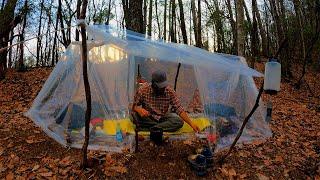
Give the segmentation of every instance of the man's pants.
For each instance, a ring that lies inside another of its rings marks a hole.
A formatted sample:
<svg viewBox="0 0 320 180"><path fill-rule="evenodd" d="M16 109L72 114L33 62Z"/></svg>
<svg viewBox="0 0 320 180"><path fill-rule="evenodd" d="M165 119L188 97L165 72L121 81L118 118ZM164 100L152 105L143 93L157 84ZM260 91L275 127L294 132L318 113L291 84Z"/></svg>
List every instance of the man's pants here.
<svg viewBox="0 0 320 180"><path fill-rule="evenodd" d="M168 113L158 121L155 120L151 117L150 116L146 117L142 117L137 113L133 113L134 118L138 121L139 126L140 130L145 131L150 131L151 128L160 128L165 132L174 132L178 130L182 127L184 123L180 117L174 113Z"/></svg>

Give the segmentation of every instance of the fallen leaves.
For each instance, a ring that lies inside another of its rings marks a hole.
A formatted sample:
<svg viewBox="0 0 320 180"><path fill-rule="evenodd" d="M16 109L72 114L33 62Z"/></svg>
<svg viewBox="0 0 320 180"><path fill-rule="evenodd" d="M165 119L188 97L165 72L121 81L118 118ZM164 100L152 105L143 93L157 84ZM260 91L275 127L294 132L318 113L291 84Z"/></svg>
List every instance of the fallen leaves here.
<svg viewBox="0 0 320 180"><path fill-rule="evenodd" d="M118 174L124 174L128 172L127 168L125 166L124 168L123 162L117 161L112 158L111 154L106 154L105 159L106 159L105 163L104 174L109 177L114 176Z"/></svg>
<svg viewBox="0 0 320 180"><path fill-rule="evenodd" d="M45 139L40 139L33 135L31 136L29 136L26 140L27 143L29 144L40 143L46 141Z"/></svg>
<svg viewBox="0 0 320 180"><path fill-rule="evenodd" d="M188 139L182 142L186 145L187 145L191 146L193 143L193 141Z"/></svg>
<svg viewBox="0 0 320 180"><path fill-rule="evenodd" d="M72 161L71 163L71 158L72 157L68 156L66 157L59 162L59 166L63 168L65 168L71 165Z"/></svg>
<svg viewBox="0 0 320 180"><path fill-rule="evenodd" d="M70 168L65 168L67 169L59 169L59 174L63 176L69 175L67 174L70 172Z"/></svg>
<svg viewBox="0 0 320 180"><path fill-rule="evenodd" d="M0 162L0 174L3 172L5 172L7 168L4 167L1 161Z"/></svg>
<svg viewBox="0 0 320 180"><path fill-rule="evenodd" d="M275 158L275 161L279 163L283 163L284 161L283 157L279 155L278 154Z"/></svg>
<svg viewBox="0 0 320 180"><path fill-rule="evenodd" d="M13 172L9 172L6 176L6 180L13 180L14 179L14 175Z"/></svg>
<svg viewBox="0 0 320 180"><path fill-rule="evenodd" d="M41 167L39 165L35 165L32 169L32 171L36 171Z"/></svg>
<svg viewBox="0 0 320 180"><path fill-rule="evenodd" d="M71 179L87 179L90 175L93 179L118 176L125 178L130 177L137 179L152 179L159 174L164 174L172 170L168 177L187 179L197 178L184 161L188 154L194 152L190 149L199 145L194 139L187 140L174 144L171 148L176 154L168 152L167 146L163 147L154 146L140 154L130 154L130 158L125 155L114 156L108 153L102 157L103 163L96 165L87 175L79 167L81 158L79 150L67 150L63 148L57 148L58 144L51 140L50 145L43 143L47 138L42 131L38 128L28 119L23 117L23 113L28 109L50 71L41 69L36 69L24 74L14 73L8 73L8 79L0 82L0 179L17 179L21 176L25 179ZM283 83L281 92L277 95L272 97L274 107L271 125L274 136L266 141L255 141L237 149L231 159L213 174L209 168L208 180L216 176L225 179L272 179L276 178L285 179L313 179L320 180L320 167L316 172L312 171L308 174L303 171L296 171L308 167L302 164L310 159L311 162L319 161L319 150L314 148L320 137L320 115L316 108L302 103L302 99L306 102L310 100L304 98L305 90L298 91L293 89L288 83ZM154 157L162 159L157 162ZM164 148L160 153L159 148ZM160 162L159 166L153 165ZM174 170L179 166L179 171ZM319 104L317 101L311 104ZM141 146L142 151L146 147ZM138 166L137 172L134 166Z"/></svg>
<svg viewBox="0 0 320 180"><path fill-rule="evenodd" d="M237 176L237 174L234 168L225 166L221 167L223 168L219 168L219 169L223 175L231 179Z"/></svg>
<svg viewBox="0 0 320 180"><path fill-rule="evenodd" d="M39 173L40 176L45 177L52 177L53 175L53 173L51 172L46 172L42 173Z"/></svg>
<svg viewBox="0 0 320 180"><path fill-rule="evenodd" d="M263 161L265 166L269 166L273 163L268 159L264 160Z"/></svg>
<svg viewBox="0 0 320 180"><path fill-rule="evenodd" d="M15 165L19 163L19 157L14 154L11 154L9 158L9 164L8 162L7 166L9 169L13 169Z"/></svg>
<svg viewBox="0 0 320 180"><path fill-rule="evenodd" d="M259 180L269 180L269 178L263 174L259 173L257 174L256 175Z"/></svg>
<svg viewBox="0 0 320 180"><path fill-rule="evenodd" d="M249 156L249 152L244 151L240 151L239 154L239 156L245 158Z"/></svg>
<svg viewBox="0 0 320 180"><path fill-rule="evenodd" d="M0 148L0 156L4 153L5 149L1 147Z"/></svg>

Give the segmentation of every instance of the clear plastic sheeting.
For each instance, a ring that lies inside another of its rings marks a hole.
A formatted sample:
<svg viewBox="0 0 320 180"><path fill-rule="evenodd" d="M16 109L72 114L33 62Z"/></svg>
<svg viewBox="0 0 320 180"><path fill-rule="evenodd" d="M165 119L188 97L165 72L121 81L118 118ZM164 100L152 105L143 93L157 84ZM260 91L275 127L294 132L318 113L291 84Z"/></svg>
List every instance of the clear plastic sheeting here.
<svg viewBox="0 0 320 180"><path fill-rule="evenodd" d="M252 77L262 77L262 74L248 67L244 58L230 55L213 53L191 46L153 40L140 34L123 29L119 30L105 25L95 25L87 26L88 38L88 72L92 102L92 110L90 126L90 136L89 149L122 152L120 151L133 149L134 141L134 135L129 128L134 128L130 118L131 107L136 89L136 79L139 67L142 78L150 82L152 72L159 69L166 71L169 83L173 88L177 72L178 64L181 63L176 85L176 91L185 109L191 117L209 119L211 125L202 131L214 128L217 135L217 145L218 149L229 146L235 137L245 117L253 107L258 92ZM81 43L73 42L66 50L36 98L31 108L26 114L50 136L63 145L79 148L84 144L84 128L86 105L85 95L82 72ZM260 106L251 118L239 142L246 142L271 136L271 131L265 119L265 109L262 102ZM174 134L179 138L188 138L188 134Z"/></svg>

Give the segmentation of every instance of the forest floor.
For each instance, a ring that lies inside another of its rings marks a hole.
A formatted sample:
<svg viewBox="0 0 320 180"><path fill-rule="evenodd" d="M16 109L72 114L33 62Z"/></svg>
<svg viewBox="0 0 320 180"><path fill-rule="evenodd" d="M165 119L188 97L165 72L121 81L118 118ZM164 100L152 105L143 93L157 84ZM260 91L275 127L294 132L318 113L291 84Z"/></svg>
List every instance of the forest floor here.
<svg viewBox="0 0 320 180"><path fill-rule="evenodd" d="M79 179L103 179L107 178L114 179L193 179L198 178L187 164L185 159L200 145L195 141L170 141L162 146L156 146L148 141L142 142L140 147L141 151L137 153L110 154L102 152L90 152L89 157L104 157L102 163L96 165L92 168L84 171L80 170L81 150L65 148L49 137L29 119L23 115L30 107L34 99L50 73L52 69L48 68L37 68L21 73L9 69L6 79L0 81L0 179L58 179L62 178ZM282 91L273 97L273 119L270 124L273 136L264 141L258 141L237 148L222 166L211 168L205 178L212 179L315 179L320 180L320 75L315 73L308 73L306 77L307 81L299 90L295 89L292 82L283 80L281 87ZM219 158L225 151L215 154ZM264 67L260 64L256 67L260 70ZM265 100L271 97L264 95Z"/></svg>

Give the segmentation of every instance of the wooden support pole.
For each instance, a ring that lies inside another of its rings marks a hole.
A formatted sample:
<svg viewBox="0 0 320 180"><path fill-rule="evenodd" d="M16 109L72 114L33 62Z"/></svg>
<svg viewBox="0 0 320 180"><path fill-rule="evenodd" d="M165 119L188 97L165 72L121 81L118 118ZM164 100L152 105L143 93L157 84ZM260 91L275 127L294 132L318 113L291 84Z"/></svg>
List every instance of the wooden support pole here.
<svg viewBox="0 0 320 180"><path fill-rule="evenodd" d="M87 106L85 116L85 140L82 149L83 156L81 165L83 169L88 167L88 163L87 152L89 141L89 128L91 112L91 95L87 69L87 59L88 59L87 55L88 53L87 49L86 30L86 26L84 22L83 24L79 25L81 26L82 46L82 52L81 56L83 65L83 75L85 91L86 103ZM83 0L82 4L82 8L80 16L80 20L81 19L85 20L86 16L86 11L88 2L87 0Z"/></svg>
<svg viewBox="0 0 320 180"><path fill-rule="evenodd" d="M178 66L176 76L175 75L174 89L176 92L176 87L178 78L181 65L181 63L179 63Z"/></svg>

